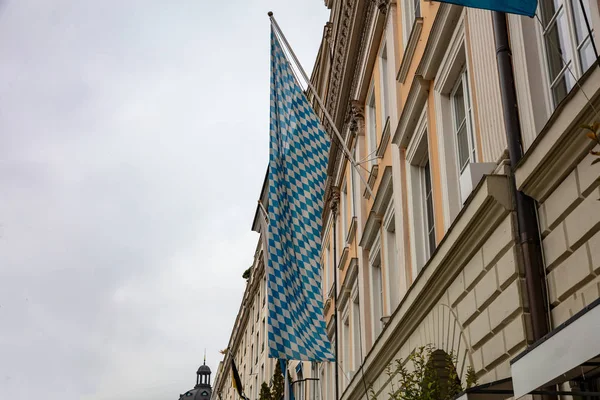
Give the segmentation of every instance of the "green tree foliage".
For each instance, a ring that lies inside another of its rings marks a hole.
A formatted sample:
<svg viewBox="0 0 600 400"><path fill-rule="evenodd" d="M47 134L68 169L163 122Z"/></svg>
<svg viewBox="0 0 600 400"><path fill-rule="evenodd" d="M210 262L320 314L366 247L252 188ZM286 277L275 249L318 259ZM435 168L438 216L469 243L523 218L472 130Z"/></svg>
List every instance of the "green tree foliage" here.
<svg viewBox="0 0 600 400"><path fill-rule="evenodd" d="M465 379L464 388L456 372L456 358L440 350L435 350L430 346L425 346L417 349L405 359L398 359L387 368L387 373L390 378L391 390L388 394L390 400L450 400L465 389L476 385L477 379L475 372L472 367L468 368ZM371 399L376 400L374 392L371 388Z"/></svg>
<svg viewBox="0 0 600 400"><path fill-rule="evenodd" d="M280 363L277 359L273 378L271 392L272 396L272 400L279 400L283 399L285 387L284 376L281 368Z"/></svg>
<svg viewBox="0 0 600 400"><path fill-rule="evenodd" d="M269 385L265 382L263 382L261 386L260 392L259 395L259 400L272 400L272 396L271 391Z"/></svg>

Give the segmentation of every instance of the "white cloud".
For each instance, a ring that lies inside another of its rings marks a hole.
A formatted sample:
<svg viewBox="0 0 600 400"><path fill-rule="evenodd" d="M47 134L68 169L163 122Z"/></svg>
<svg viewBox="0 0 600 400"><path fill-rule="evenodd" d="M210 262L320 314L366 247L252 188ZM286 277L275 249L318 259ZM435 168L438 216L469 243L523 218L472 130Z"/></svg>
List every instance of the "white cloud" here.
<svg viewBox="0 0 600 400"><path fill-rule="evenodd" d="M311 68L328 14L321 2L239 0L230 2L134 0L97 2L16 0L3 2L0 20L0 156L0 398L25 399L43 395L45 399L132 400L174 398L191 387L205 347L214 372L221 357L218 351L226 346L244 288L241 273L251 264L257 238L250 228L267 161L269 97L269 31L266 13L271 6L305 66Z"/></svg>

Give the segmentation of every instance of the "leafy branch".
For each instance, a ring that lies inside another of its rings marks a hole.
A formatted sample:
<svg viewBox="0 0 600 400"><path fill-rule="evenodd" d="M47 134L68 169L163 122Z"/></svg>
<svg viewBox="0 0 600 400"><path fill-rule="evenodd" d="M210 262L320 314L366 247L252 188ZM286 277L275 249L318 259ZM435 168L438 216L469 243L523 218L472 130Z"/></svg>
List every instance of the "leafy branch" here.
<svg viewBox="0 0 600 400"><path fill-rule="evenodd" d="M593 141L598 145L600 145L600 122L596 122L591 125L582 125L581 127L586 131L586 135L589 139ZM593 160L591 164L593 165L600 162L600 151L590 150L590 154L598 158Z"/></svg>
<svg viewBox="0 0 600 400"><path fill-rule="evenodd" d="M457 361L456 357L441 350L435 350L429 345L415 349L406 359L398 359L387 367L386 374L390 377L391 387L387 400L449 400L455 397L460 392L477 384L477 378L473 367L468 367L465 378L465 386L463 387L456 370ZM371 386L369 398L376 400L376 394Z"/></svg>

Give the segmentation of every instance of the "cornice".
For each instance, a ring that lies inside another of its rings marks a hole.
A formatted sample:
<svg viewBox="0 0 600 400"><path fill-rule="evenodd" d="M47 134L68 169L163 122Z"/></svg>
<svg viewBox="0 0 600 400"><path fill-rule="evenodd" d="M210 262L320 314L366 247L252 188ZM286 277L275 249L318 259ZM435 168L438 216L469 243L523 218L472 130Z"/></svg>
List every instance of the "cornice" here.
<svg viewBox="0 0 600 400"><path fill-rule="evenodd" d="M365 250L370 250L374 242L382 222L382 217L373 211L371 211L367 219L359 245Z"/></svg>
<svg viewBox="0 0 600 400"><path fill-rule="evenodd" d="M393 143L405 148L408 144L420 117L426 102L430 85L430 81L426 80L420 75L415 75L395 132L392 141Z"/></svg>
<svg viewBox="0 0 600 400"><path fill-rule="evenodd" d="M397 76L397 80L401 83L405 83L409 68L414 56L417 45L420 39L421 34L423 26L423 17L418 17L414 21L409 38L407 42L406 49L403 55L399 70Z"/></svg>
<svg viewBox="0 0 600 400"><path fill-rule="evenodd" d="M385 212L388 204L391 199L393 194L392 173L392 166L387 166L384 170L373 205L373 211L382 217Z"/></svg>
<svg viewBox="0 0 600 400"><path fill-rule="evenodd" d="M421 76L427 80L431 80L436 76L438 68L445 53L445 47L452 36L452 33L464 7L441 2L437 12L426 44L424 53L416 70L416 74Z"/></svg>
<svg viewBox="0 0 600 400"><path fill-rule="evenodd" d="M383 158L384 155L390 140L390 134L391 130L390 123L390 119L389 115L386 119L386 120L379 145L377 150L376 155L379 158Z"/></svg>

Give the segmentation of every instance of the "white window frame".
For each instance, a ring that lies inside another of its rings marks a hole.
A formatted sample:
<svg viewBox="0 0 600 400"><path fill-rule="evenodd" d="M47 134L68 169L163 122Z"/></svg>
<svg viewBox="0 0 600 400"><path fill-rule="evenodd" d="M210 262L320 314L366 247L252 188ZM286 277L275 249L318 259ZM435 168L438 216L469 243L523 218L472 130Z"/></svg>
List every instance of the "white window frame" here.
<svg viewBox="0 0 600 400"><path fill-rule="evenodd" d="M433 251L430 247L427 232L427 214L423 175L425 172L424 168L425 164L431 160L429 152L428 139L427 134L428 130L427 121L427 104L423 110L420 117L414 134L409 141L406 153L407 173L407 189L409 201L409 219L410 231L413 232L411 243L411 251L413 276L416 276L429 259ZM435 202L433 213L435 218ZM434 226L437 221L434 220Z"/></svg>
<svg viewBox="0 0 600 400"><path fill-rule="evenodd" d="M380 110L382 125L385 125L388 117L390 117L391 110L390 91L389 79L388 78L390 66L389 54L387 42L383 42L382 49L379 55L380 84L381 88L380 93L380 98L381 110Z"/></svg>
<svg viewBox="0 0 600 400"><path fill-rule="evenodd" d="M342 315L342 369L346 378L344 384L345 388L349 383L351 378L350 374L351 370L351 365L352 361L351 356L351 328L349 312L349 303L351 302L346 302Z"/></svg>
<svg viewBox="0 0 600 400"><path fill-rule="evenodd" d="M361 333L360 301L359 297L358 280L357 278L353 285L351 295L351 303L350 307L352 308L351 312L352 326L352 347L353 351L352 358L352 371L357 372L362 362L361 357L362 353Z"/></svg>
<svg viewBox="0 0 600 400"><path fill-rule="evenodd" d="M388 283L386 287L387 291L387 304L391 305L388 312L392 313L400 301L400 264L397 250L396 235L395 212L393 198L392 196L384 214L382 225L382 242L383 252L382 256L385 267L386 281Z"/></svg>
<svg viewBox="0 0 600 400"><path fill-rule="evenodd" d="M476 146L475 142L474 133L473 107L472 98L470 90L468 69L465 66L459 75L450 94L452 125L454 135L454 139L457 167L460 176L467 167L469 163L473 163L477 162ZM459 147L458 130L463 127L463 123L466 130L467 140L468 161L465 165L461 165ZM457 104L456 94L461 89L463 93L462 105L464 108L464 121L457 121L456 102Z"/></svg>
<svg viewBox="0 0 600 400"><path fill-rule="evenodd" d="M382 317L385 316L385 296L384 289L385 285L381 246L381 239L379 234L378 234L373 244L369 254L369 268L371 295L372 300L371 307L371 314L373 317L372 332L374 341L380 335L383 330L383 324Z"/></svg>
<svg viewBox="0 0 600 400"><path fill-rule="evenodd" d="M345 178L341 185L340 196L340 205L341 227L341 232L340 239L341 247L339 253L341 253L346 244L346 239L348 231L348 180Z"/></svg>
<svg viewBox="0 0 600 400"><path fill-rule="evenodd" d="M443 221L443 226L447 230L459 213L463 206L460 190L460 168L458 158L458 147L455 127L454 108L452 101L452 95L457 88L457 83L465 77L467 84L462 87L468 89L463 96L468 96L472 111L473 103L471 76L467 61L464 20L465 16L464 11L457 23L456 27L440 66L434 85L434 96L435 106L441 180ZM475 134L474 118L471 111L470 120L470 127L471 131L468 135L470 146L470 154L475 153L475 159L470 162L477 162L477 138Z"/></svg>
<svg viewBox="0 0 600 400"><path fill-rule="evenodd" d="M377 103L375 95L375 85L372 83L367 99L366 108L366 130L367 152L366 157L369 162L369 166L373 166L376 162L377 142L377 123L376 119L377 113Z"/></svg>
<svg viewBox="0 0 600 400"><path fill-rule="evenodd" d="M591 66L584 70L580 57L579 51L581 47L577 37L575 11L580 12L579 0L560 0L561 4L555 14L548 22L546 29L542 27L542 24L536 20L536 28L538 42L540 45L540 51L543 59L541 64L545 77L545 83L544 88L551 113L573 88L578 80ZM561 16L564 16L567 24L566 35L568 42L568 49L562 48L561 50L569 53L562 56L558 56L561 69L559 73L554 77L551 76L549 61L550 55L555 55L558 50L559 45L556 41L546 42L545 35L547 28L556 25ZM583 0L588 1L589 9L588 19L594 35L598 30L599 24L598 5L596 1ZM559 99L555 99L553 91L553 86L559 82L559 77L565 77L566 83L570 81L570 87L567 87L564 96ZM581 43L590 46L591 56L595 58L585 24L582 18L580 27L586 37ZM537 14L543 23L540 5L538 5ZM597 34L594 39L598 39Z"/></svg>
<svg viewBox="0 0 600 400"><path fill-rule="evenodd" d="M422 16L422 9L421 0L402 0L403 38L403 44L405 48L406 46L411 32L416 19L417 18ZM417 9L420 13L416 14Z"/></svg>

